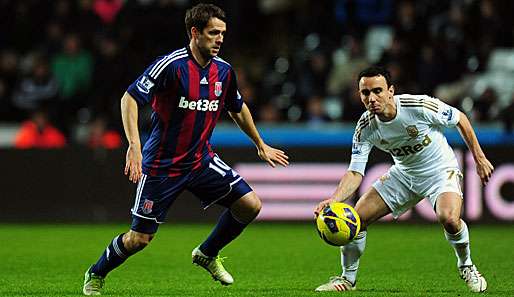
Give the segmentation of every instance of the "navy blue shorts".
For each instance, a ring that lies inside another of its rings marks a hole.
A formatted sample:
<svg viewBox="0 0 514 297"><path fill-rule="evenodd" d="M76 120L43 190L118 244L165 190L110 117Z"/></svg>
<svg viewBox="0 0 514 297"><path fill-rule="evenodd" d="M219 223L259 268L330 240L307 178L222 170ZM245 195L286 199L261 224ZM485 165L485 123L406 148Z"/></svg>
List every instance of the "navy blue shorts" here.
<svg viewBox="0 0 514 297"><path fill-rule="evenodd" d="M131 210L133 219L131 229L135 231L148 234L152 234L156 232L159 224L164 222L168 210L177 197L185 190L188 190L201 200L204 209L208 208L210 205L217 204L228 207L234 202L246 194L252 191L251 187L246 183L242 177L216 155L215 155L207 165L183 175L175 177L159 177L143 175L137 186L135 202Z"/></svg>

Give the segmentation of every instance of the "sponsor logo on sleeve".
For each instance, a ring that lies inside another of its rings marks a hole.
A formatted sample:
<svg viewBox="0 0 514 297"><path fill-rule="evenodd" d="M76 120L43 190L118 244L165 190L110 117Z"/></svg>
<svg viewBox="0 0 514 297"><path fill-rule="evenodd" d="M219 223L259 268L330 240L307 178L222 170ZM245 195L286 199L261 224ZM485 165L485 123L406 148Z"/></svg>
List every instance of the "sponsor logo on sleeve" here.
<svg viewBox="0 0 514 297"><path fill-rule="evenodd" d="M447 121L450 122L453 116L453 112L451 108L447 109L447 110L442 112L442 115L446 117L447 117Z"/></svg>
<svg viewBox="0 0 514 297"><path fill-rule="evenodd" d="M357 155L362 153L362 144L354 143L352 146L352 154L357 154Z"/></svg>
<svg viewBox="0 0 514 297"><path fill-rule="evenodd" d="M148 94L153 86L155 85L154 82L153 82L145 75L146 76L142 76L140 80L137 83L137 87L139 91L145 94Z"/></svg>

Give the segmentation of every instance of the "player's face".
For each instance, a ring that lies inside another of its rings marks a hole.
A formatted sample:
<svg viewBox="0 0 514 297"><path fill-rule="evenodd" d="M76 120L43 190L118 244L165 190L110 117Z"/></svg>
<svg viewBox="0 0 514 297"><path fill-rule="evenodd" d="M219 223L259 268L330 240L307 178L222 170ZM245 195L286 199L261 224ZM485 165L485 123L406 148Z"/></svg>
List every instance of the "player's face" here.
<svg viewBox="0 0 514 297"><path fill-rule="evenodd" d="M387 107L389 106L393 99L394 91L394 87L391 85L388 89L386 80L383 76L380 75L372 77L361 77L359 84L359 92L361 100L365 106L367 110L374 114L383 115Z"/></svg>
<svg viewBox="0 0 514 297"><path fill-rule="evenodd" d="M211 18L202 32L198 32L196 43L200 52L203 56L207 58L211 58L217 56L223 41L226 30L226 26L225 22L217 18Z"/></svg>

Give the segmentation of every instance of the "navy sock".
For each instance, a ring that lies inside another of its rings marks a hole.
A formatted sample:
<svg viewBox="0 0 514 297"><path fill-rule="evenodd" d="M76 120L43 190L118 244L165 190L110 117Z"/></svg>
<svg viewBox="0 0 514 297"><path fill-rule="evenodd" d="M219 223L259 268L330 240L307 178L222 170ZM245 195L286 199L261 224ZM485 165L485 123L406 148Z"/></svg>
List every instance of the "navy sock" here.
<svg viewBox="0 0 514 297"><path fill-rule="evenodd" d="M122 239L124 234L120 234L113 239L101 256L95 264L91 268L90 272L94 273L103 277L104 277L111 271L120 265L131 255L125 248L123 244Z"/></svg>
<svg viewBox="0 0 514 297"><path fill-rule="evenodd" d="M229 209L226 209L220 217L217 224L207 239L201 244L200 249L204 254L208 256L213 257L217 256L219 251L238 236L241 234L244 229L247 225L240 222L235 219L231 213Z"/></svg>

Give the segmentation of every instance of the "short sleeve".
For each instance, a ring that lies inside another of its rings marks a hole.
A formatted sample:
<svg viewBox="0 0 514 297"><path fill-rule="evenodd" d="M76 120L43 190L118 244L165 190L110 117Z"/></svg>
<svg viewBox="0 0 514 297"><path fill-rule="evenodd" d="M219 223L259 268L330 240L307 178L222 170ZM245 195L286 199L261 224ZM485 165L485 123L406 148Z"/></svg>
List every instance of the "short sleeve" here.
<svg viewBox="0 0 514 297"><path fill-rule="evenodd" d="M145 105L151 101L155 93L166 88L169 85L176 79L176 72L173 66L172 61L167 55L159 58L148 67L146 69L141 76L140 76L128 87L127 92L136 100L139 105Z"/></svg>
<svg viewBox="0 0 514 297"><path fill-rule="evenodd" d="M234 70L231 67L228 77L228 84L227 91L225 99L225 109L229 111L238 113L241 111L243 103L243 99L238 89L237 78Z"/></svg>
<svg viewBox="0 0 514 297"><path fill-rule="evenodd" d="M364 174L368 158L370 152L373 147L372 143L367 140L367 134L365 130L369 125L370 119L365 113L361 118L357 124L353 138L352 143L352 148L350 166L349 164L348 170L357 172L364 176Z"/></svg>
<svg viewBox="0 0 514 297"><path fill-rule="evenodd" d="M458 123L460 119L460 111L456 108L449 105L436 98L426 97L423 110L426 118L432 124L445 127L455 127Z"/></svg>
<svg viewBox="0 0 514 297"><path fill-rule="evenodd" d="M364 176L365 169L367 164L369 154L373 146L368 142L355 142L352 144L352 148L351 161L348 170L357 172Z"/></svg>

